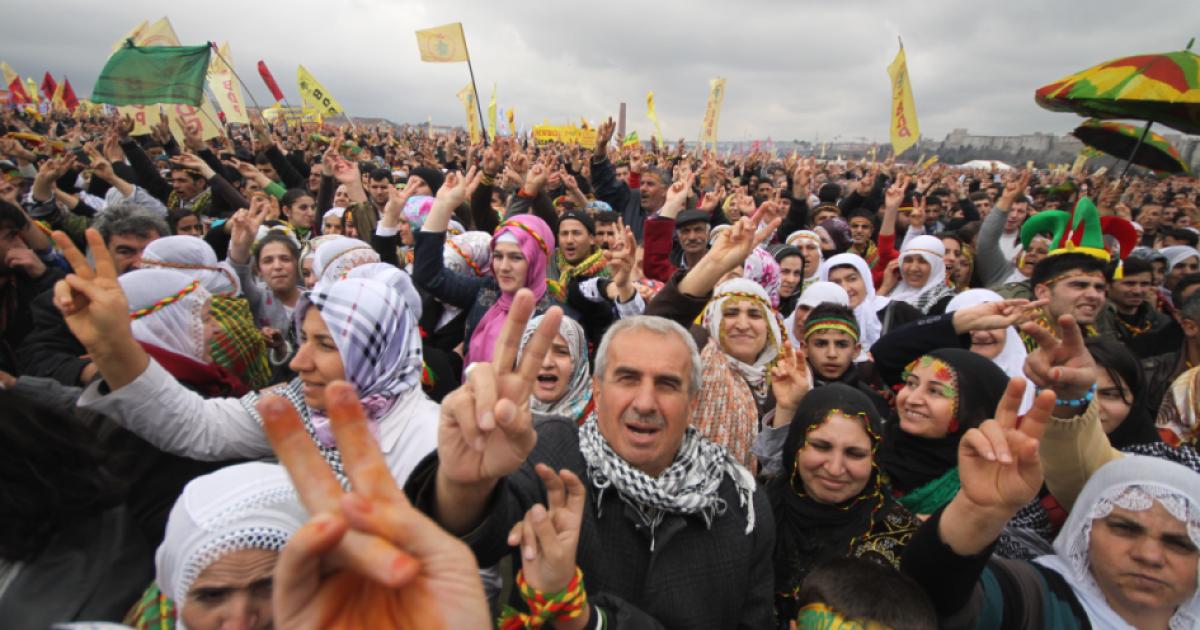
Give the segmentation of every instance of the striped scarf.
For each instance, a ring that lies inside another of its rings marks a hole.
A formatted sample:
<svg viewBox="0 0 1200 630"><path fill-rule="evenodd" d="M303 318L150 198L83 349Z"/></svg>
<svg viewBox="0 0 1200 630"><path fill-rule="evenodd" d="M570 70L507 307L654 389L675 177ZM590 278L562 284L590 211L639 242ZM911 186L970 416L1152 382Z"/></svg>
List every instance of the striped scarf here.
<svg viewBox="0 0 1200 630"><path fill-rule="evenodd" d="M219 328L210 343L213 362L231 371L252 389L260 389L270 385L271 371L267 357L267 350L264 338L256 326L247 301L240 297L226 297L213 295L211 303L212 315Z"/></svg>
<svg viewBox="0 0 1200 630"><path fill-rule="evenodd" d="M576 278L609 277L609 273L606 267L606 262L603 257L603 250L598 248L593 253L575 265L570 264L560 250L555 253L555 264L559 274L557 280L550 283L549 287L557 300L566 303L566 294L570 281Z"/></svg>
<svg viewBox="0 0 1200 630"><path fill-rule="evenodd" d="M595 498L598 519L602 514L603 495L609 487L614 487L622 501L633 509L641 525L649 528L651 536L651 552L655 547L655 530L666 514L700 514L710 529L714 518L725 513L727 505L718 492L724 478L727 474L735 484L740 500L747 513L746 535L753 531L755 523L753 497L756 482L750 472L735 461L724 448L706 439L693 426L687 429L672 465L655 478L633 467L614 451L599 431L594 412L579 429L580 449L586 463L588 476L596 489Z"/></svg>
<svg viewBox="0 0 1200 630"><path fill-rule="evenodd" d="M211 188L207 188L189 200L184 200L176 191L171 191L168 196L167 205L169 209L185 209L198 214L210 204L212 196Z"/></svg>

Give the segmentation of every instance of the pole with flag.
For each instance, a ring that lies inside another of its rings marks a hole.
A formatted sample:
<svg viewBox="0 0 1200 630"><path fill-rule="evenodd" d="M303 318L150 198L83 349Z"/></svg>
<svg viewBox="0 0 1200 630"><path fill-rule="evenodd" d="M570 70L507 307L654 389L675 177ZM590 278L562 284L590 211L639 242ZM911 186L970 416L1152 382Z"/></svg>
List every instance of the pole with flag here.
<svg viewBox="0 0 1200 630"><path fill-rule="evenodd" d="M660 147L664 145L663 135L661 130L661 126L655 109L655 103L654 94L652 91L647 94L647 115L648 117L654 125L655 131L655 137Z"/></svg>
<svg viewBox="0 0 1200 630"><path fill-rule="evenodd" d="M461 21L415 32L422 61L442 63L451 62L467 62L475 107L479 120L480 128L485 127L484 117L478 94L474 73ZM486 146L487 142L486 136L483 141ZM460 91L460 99L464 98Z"/></svg>
<svg viewBox="0 0 1200 630"><path fill-rule="evenodd" d="M902 41L898 38L900 46L898 53L887 69L892 85L892 95L890 133L894 156L898 156L918 142L920 135L909 75L906 64L906 56Z"/></svg>

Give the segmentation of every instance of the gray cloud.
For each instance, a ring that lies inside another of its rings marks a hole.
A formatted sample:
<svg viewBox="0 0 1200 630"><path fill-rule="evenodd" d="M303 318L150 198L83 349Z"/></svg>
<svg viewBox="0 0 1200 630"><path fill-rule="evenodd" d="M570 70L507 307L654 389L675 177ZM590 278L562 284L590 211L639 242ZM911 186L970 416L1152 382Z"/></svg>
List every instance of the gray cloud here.
<svg viewBox="0 0 1200 630"><path fill-rule="evenodd" d="M1038 86L1112 57L1181 49L1200 22L1200 3L1153 0L1131 3L1120 0L1075 1L1019 0L995 3L905 0L897 2L784 0L639 2L615 0L599 3L533 1L503 3L463 0L427 4L381 0L298 0L285 4L213 0L198 3L124 2L119 4L66 0L10 8L0 29L0 56L23 74L40 80L43 71L69 76L81 97L89 93L113 43L141 19L155 20L167 11L184 44L229 40L238 71L260 103L269 98L254 65L264 58L295 105L295 65L302 62L355 116L386 117L396 121L462 125L464 113L454 94L469 81L465 64L420 63L413 30L453 21L464 22L483 103L497 83L500 107L515 108L519 125L615 115L619 101L628 102L630 125L647 138L652 126L645 116L645 93L653 89L665 136L695 138L704 110L708 79L719 74L729 81L720 130L721 139L865 137L886 142L889 89L886 69L903 34L923 136L938 139L959 126L981 135L1066 131L1079 123L1079 117L1043 111L1032 102Z"/></svg>

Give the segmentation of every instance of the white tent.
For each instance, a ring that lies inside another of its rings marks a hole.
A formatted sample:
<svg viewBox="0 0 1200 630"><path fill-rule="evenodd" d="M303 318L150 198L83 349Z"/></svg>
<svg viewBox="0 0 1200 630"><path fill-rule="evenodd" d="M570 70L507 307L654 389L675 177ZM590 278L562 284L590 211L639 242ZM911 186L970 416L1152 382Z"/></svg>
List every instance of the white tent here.
<svg viewBox="0 0 1200 630"><path fill-rule="evenodd" d="M962 168L979 169L990 169L994 168L997 170L1010 170L1014 168L1006 163L996 160L972 160L961 165Z"/></svg>

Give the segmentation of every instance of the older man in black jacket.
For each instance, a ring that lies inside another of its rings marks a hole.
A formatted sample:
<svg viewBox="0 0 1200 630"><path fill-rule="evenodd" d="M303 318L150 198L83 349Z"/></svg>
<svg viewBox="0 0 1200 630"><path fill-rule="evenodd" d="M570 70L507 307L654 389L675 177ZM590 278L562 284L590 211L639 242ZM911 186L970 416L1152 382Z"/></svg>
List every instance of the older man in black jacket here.
<svg viewBox="0 0 1200 630"><path fill-rule="evenodd" d="M690 335L678 323L646 315L622 320L608 331L598 350L594 384L596 411L580 428L567 419L554 418L533 423L528 403L531 384L558 326L558 309L552 309L524 354L521 366L513 367L522 326L532 309L532 295L523 290L515 301L492 364L477 364L469 370L467 383L443 401L438 451L416 468L406 489L415 504L470 544L481 566L492 566L511 550L506 542L511 529L535 503L547 504L547 493L533 467L538 463L574 472L588 490L576 559L587 586L591 628L601 616L615 626L682 628L763 628L772 626L772 559L774 527L767 501L749 473L719 447L688 426L700 383L700 356Z"/></svg>

